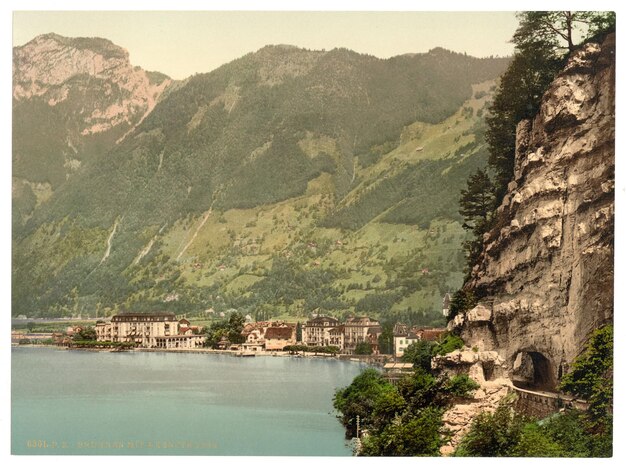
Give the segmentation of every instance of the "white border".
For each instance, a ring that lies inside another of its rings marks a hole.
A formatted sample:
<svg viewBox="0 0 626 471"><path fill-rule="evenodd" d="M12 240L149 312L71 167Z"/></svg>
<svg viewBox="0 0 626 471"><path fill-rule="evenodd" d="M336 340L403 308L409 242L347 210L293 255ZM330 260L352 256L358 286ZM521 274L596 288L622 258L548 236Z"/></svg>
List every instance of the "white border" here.
<svg viewBox="0 0 626 471"><path fill-rule="evenodd" d="M8 338L10 329L11 224L10 214L11 162L10 156L11 134L11 81L10 68L12 52L11 22L13 10L239 10L345 11L349 10L372 11L494 11L563 9L584 10L617 10L618 17L617 52L621 55L623 12L619 1L521 1L508 2L482 1L467 2L442 0L435 2L361 0L357 2L344 0L292 1L267 0L261 1L242 0L201 2L191 0L163 1L110 0L106 2L90 2L71 0L59 0L53 3L42 0L5 0L0 7L1 81L0 105L4 117L0 131L3 152L0 209L4 218L1 234L0 269L4 304L3 323L4 340L0 342L0 356L3 374L0 389L0 401L4 407L0 416L0 445L3 469L27 469L44 467L48 469L109 469L114 466L145 468L159 470L190 466L199 469L223 468L236 470L245 467L266 469L315 468L379 469L391 465L400 469L424 467L462 469L500 470L504 467L543 469L548 468L587 469L591 467L618 468L626 456L624 449L624 351L619 334L624 331L623 313L624 303L623 290L617 287L625 286L624 225L623 211L626 194L623 163L616 157L616 241L615 284L616 288L615 317L616 345L614 459L512 459L504 460L483 458L472 459L420 458L368 459L314 458L202 457L62 457L10 456L10 350ZM617 91L617 130L624 110L621 90ZM623 136L617 132L616 143L616 156L622 156ZM623 60L617 59L617 84L623 76Z"/></svg>

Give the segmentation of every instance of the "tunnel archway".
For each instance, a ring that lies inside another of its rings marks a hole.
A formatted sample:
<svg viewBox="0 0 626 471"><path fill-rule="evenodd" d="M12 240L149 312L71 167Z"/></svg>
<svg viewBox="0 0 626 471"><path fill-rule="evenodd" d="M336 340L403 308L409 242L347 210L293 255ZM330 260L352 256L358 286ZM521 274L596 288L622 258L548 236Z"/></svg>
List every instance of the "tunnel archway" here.
<svg viewBox="0 0 626 471"><path fill-rule="evenodd" d="M555 380L551 361L546 356L539 352L533 351L520 351L514 356L513 369L513 384L521 388L525 389L541 391L555 391L557 385Z"/></svg>

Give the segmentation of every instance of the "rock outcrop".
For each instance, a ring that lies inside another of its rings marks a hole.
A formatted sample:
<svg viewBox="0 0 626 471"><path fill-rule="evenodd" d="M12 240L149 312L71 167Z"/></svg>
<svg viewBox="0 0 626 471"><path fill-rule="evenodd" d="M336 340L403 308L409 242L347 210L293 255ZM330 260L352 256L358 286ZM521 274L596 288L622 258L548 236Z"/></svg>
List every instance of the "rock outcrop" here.
<svg viewBox="0 0 626 471"><path fill-rule="evenodd" d="M55 34L47 34L36 37L25 45L13 48L13 194L16 211L14 221L19 224L28 220L37 206L47 200L55 191L89 162L104 154L142 122L161 98L172 82L167 76L131 65L128 52L108 40L99 38L68 38Z"/></svg>
<svg viewBox="0 0 626 471"><path fill-rule="evenodd" d="M443 356L435 357L432 362L433 369L439 373L451 376L462 374L466 374L480 386L474 391L471 398L455 399L454 405L445 411L442 419L445 428L452 433L450 441L440 449L442 455L450 455L455 450L462 438L470 428L473 418L482 412L494 412L502 400L506 398L510 391L511 382L506 369L504 360L496 351L480 351L475 347L471 349L466 347Z"/></svg>
<svg viewBox="0 0 626 471"><path fill-rule="evenodd" d="M14 48L13 61L13 96L16 101L41 97L51 108L66 100L79 85L96 93L97 100L86 101L82 115L83 125L80 132L83 136L106 131L122 123L129 125L136 124L153 109L159 97L167 86L171 84L171 80L161 74L150 74L142 69L131 65L128 52L122 48L105 39L97 38L66 38L56 34L45 34L37 37L23 46Z"/></svg>
<svg viewBox="0 0 626 471"><path fill-rule="evenodd" d="M452 322L461 332L466 344L498 352L512 373L512 378L536 389L551 391L583 348L583 344L594 329L613 320L615 113L615 37L611 34L600 44L588 43L575 53L544 95L540 110L534 119L518 123L514 176L496 216L496 227L484 236L484 250L467 286L477 294L480 303L469 312L460 314Z"/></svg>

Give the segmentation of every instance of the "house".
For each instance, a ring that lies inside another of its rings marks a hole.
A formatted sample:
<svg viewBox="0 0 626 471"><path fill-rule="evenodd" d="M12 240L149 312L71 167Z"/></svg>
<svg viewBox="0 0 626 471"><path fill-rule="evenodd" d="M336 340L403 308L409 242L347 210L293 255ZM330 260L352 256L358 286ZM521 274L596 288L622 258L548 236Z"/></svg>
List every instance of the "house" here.
<svg viewBox="0 0 626 471"><path fill-rule="evenodd" d="M377 320L367 317L349 317L344 324L344 352L348 354L354 354L356 347L359 343L369 343L372 347L372 353L378 354L378 338L382 332L382 328Z"/></svg>
<svg viewBox="0 0 626 471"><path fill-rule="evenodd" d="M262 325L249 324L251 325L246 325L242 331L242 334L246 339L241 348L245 351L262 351L265 346L265 341L264 336L266 327ZM255 324L261 324L260 322Z"/></svg>
<svg viewBox="0 0 626 471"><path fill-rule="evenodd" d="M448 329L442 328L431 328L429 329L418 329L417 333L420 339L426 341L439 341L446 333Z"/></svg>
<svg viewBox="0 0 626 471"><path fill-rule="evenodd" d="M332 346L338 347L340 351L344 351L345 326L341 325L334 328L330 329L328 333L329 337L329 345Z"/></svg>
<svg viewBox="0 0 626 471"><path fill-rule="evenodd" d="M242 346L243 351L282 350L285 345L295 344L296 338L296 330L294 324L289 324L283 321L260 321L257 322L245 324L241 332L242 336L246 339Z"/></svg>
<svg viewBox="0 0 626 471"><path fill-rule="evenodd" d="M415 327L409 328L404 324L396 324L394 327L394 356L397 358L401 357L410 345L419 341L438 341L448 331L444 328L423 328Z"/></svg>
<svg viewBox="0 0 626 471"><path fill-rule="evenodd" d="M264 339L265 337L265 351L282 351L285 346L290 345L294 345L296 341L296 337L295 326L291 325L287 325L279 327L268 327L265 332Z"/></svg>
<svg viewBox="0 0 626 471"><path fill-rule="evenodd" d="M319 316L311 319L302 326L302 342L308 346L326 346L330 345L330 330L339 326L340 322L335 318L324 316Z"/></svg>
<svg viewBox="0 0 626 471"><path fill-rule="evenodd" d="M422 339L420 336L414 329L410 329L405 333L400 335L394 336L394 357L401 357L408 346Z"/></svg>

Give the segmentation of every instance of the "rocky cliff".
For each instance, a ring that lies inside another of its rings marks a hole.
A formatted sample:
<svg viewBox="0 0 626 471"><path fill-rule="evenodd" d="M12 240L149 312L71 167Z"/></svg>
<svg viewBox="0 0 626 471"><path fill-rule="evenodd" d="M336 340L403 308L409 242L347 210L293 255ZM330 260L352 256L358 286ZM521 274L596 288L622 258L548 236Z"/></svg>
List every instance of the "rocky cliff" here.
<svg viewBox="0 0 626 471"><path fill-rule="evenodd" d="M485 248L467 286L477 293L480 302L475 308L456 317L451 323L461 330L464 340L481 351L494 350L502 357L515 384L539 390L552 390L580 352L586 339L595 328L613 321L615 113L615 38L612 34L601 44L590 43L575 52L544 95L540 111L534 119L520 122L517 131L514 178L496 214L496 227L484 236Z"/></svg>
<svg viewBox="0 0 626 471"><path fill-rule="evenodd" d="M94 102L84 107L82 114L83 124L80 135L92 134L108 130L123 122L130 125L135 124L154 108L155 103L165 88L171 83L170 79L161 74L151 74L130 64L128 51L105 39L97 38L67 38L54 34L40 35L23 46L14 49L13 66L13 97L17 100L30 99L34 97L44 98L49 106L55 106L68 98L72 87L76 86L76 81L82 81L85 87L95 84L100 85L104 96L113 98L99 103Z"/></svg>

